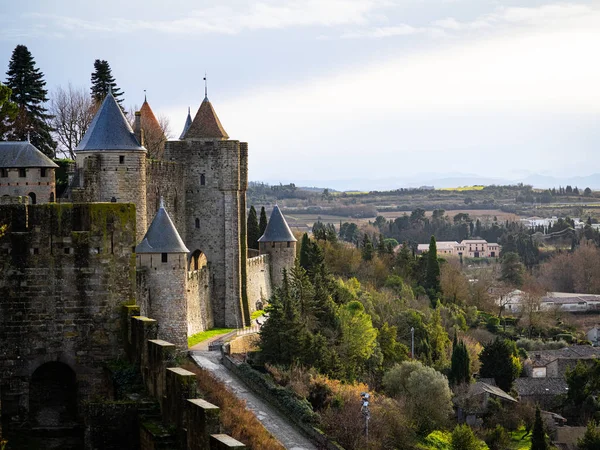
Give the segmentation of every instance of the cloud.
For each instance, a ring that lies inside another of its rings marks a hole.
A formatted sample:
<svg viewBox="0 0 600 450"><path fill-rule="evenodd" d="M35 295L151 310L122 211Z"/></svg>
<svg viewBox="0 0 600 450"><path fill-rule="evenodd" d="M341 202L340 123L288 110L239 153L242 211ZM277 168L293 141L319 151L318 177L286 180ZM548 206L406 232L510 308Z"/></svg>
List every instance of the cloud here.
<svg viewBox="0 0 600 450"><path fill-rule="evenodd" d="M53 26L70 31L125 33L131 33L139 31L151 31L168 34L183 35L191 35L213 33L234 35L245 31L268 29L281 29L293 27L332 27L342 25L366 26L377 8L387 3L383 0L288 0L282 1L265 0L244 6L223 1L217 6L186 12L184 17L165 20L146 20L126 18L110 18L102 20L89 20L61 15L52 15L35 13L27 15L34 18L52 21Z"/></svg>

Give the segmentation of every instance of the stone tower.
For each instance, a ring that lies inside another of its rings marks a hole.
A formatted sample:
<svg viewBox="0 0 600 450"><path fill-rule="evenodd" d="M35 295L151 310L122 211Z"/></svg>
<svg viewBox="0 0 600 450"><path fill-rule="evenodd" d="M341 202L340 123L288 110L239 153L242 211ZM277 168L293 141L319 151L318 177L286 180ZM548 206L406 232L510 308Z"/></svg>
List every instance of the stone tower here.
<svg viewBox="0 0 600 450"><path fill-rule="evenodd" d="M296 255L296 240L278 206L275 205L264 233L258 240L260 254L265 254L269 255L270 264L271 282L273 288L280 286L283 278L283 269L289 270L294 267Z"/></svg>
<svg viewBox="0 0 600 450"><path fill-rule="evenodd" d="M114 97L109 93L100 107L81 142L76 149L76 162L78 174L77 187L73 189L73 201L135 203L137 216L136 229L137 238L141 239L147 229L146 208L146 149L140 145Z"/></svg>
<svg viewBox="0 0 600 450"><path fill-rule="evenodd" d="M230 140L209 100L205 97L196 115L182 135L180 140L167 142L165 153L166 159L183 165L185 172L185 244L193 252L201 252L206 256L211 272L214 326L239 327L249 323L249 311L245 288L246 264L246 218L247 163L248 149L247 143Z"/></svg>
<svg viewBox="0 0 600 450"><path fill-rule="evenodd" d="M165 208L161 198L160 207L142 241L135 249L138 271L144 270L146 287L149 293L145 314L157 320L159 324L158 337L182 348L187 348L187 295L186 291L187 269L187 255L189 251L183 242Z"/></svg>

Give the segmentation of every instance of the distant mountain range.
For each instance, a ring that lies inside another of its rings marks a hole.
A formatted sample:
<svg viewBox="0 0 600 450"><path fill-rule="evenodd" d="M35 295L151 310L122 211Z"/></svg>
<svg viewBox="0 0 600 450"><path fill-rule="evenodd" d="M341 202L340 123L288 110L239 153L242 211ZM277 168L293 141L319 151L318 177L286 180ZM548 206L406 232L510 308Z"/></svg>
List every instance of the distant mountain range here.
<svg viewBox="0 0 600 450"><path fill-rule="evenodd" d="M521 183L542 189L569 185L583 189L589 187L593 190L600 190L600 173L582 176L559 177L537 174L528 174L518 178L501 178L483 177L473 174L466 174L454 173L449 175L433 174L426 174L419 176L413 176L409 178L395 177L376 179L303 180L280 181L284 183L294 182L296 186L307 186L316 190L327 188L339 191L355 191L392 190L402 188L417 188L423 186L432 186L436 188L448 188L477 185L505 185ZM279 184L280 180L266 182L273 185Z"/></svg>

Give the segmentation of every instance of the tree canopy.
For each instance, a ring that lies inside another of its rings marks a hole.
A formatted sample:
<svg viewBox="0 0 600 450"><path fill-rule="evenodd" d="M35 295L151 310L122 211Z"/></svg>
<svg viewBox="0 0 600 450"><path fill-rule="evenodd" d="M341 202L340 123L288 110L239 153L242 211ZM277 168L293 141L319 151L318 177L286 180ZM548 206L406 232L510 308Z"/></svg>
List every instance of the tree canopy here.
<svg viewBox="0 0 600 450"><path fill-rule="evenodd" d="M122 97L124 93L118 88L114 77L113 76L109 63L105 60L96 59L94 63L94 70L91 75L91 96L96 103L101 103L109 92L110 91L116 100L120 106L123 101Z"/></svg>

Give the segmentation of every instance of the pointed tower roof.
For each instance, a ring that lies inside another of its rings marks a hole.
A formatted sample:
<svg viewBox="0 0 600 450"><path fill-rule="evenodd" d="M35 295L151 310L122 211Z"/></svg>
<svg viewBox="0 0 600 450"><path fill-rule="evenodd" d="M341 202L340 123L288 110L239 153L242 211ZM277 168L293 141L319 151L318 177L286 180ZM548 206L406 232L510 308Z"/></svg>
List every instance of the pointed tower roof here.
<svg viewBox="0 0 600 450"><path fill-rule="evenodd" d="M185 135L190 127L192 123L191 115L190 113L190 109L188 106L188 113L184 127L179 139L182 140L183 140Z"/></svg>
<svg viewBox="0 0 600 450"><path fill-rule="evenodd" d="M228 139L229 137L225 131L212 105L206 96L199 108L197 113L190 126L185 134L184 138L215 139Z"/></svg>
<svg viewBox="0 0 600 450"><path fill-rule="evenodd" d="M35 146L28 141L6 141L0 143L0 167L5 168L25 168L29 167L54 168L60 167L35 147Z"/></svg>
<svg viewBox="0 0 600 450"><path fill-rule="evenodd" d="M264 233L258 240L260 242L293 242L297 241L290 229L285 219L278 206L275 205Z"/></svg>
<svg viewBox="0 0 600 450"><path fill-rule="evenodd" d="M77 152L88 151L114 150L121 151L141 151L146 152L146 149L140 145L135 136L120 107L111 93L108 93L90 125L86 133L76 149Z"/></svg>
<svg viewBox="0 0 600 450"><path fill-rule="evenodd" d="M189 253L189 251L183 242L179 234L167 212L164 205L161 197L160 207L145 235L142 241L135 249L136 253Z"/></svg>
<svg viewBox="0 0 600 450"><path fill-rule="evenodd" d="M142 129L144 129L146 134L149 134L157 136L164 135L162 128L159 123L151 108L145 97L145 99L140 109L140 117Z"/></svg>

